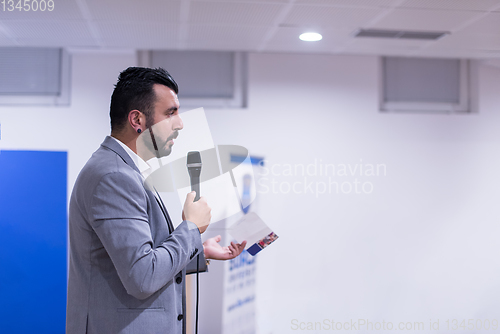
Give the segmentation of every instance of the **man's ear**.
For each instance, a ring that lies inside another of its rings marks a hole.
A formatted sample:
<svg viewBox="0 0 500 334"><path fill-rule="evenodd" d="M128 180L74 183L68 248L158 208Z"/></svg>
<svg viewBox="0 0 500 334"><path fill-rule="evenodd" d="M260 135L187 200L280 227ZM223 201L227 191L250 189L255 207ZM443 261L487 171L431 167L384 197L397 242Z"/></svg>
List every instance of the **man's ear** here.
<svg viewBox="0 0 500 334"><path fill-rule="evenodd" d="M140 133L145 130L145 116L141 111L137 110L133 110L129 112L128 117L128 121L130 125L133 129L136 132Z"/></svg>

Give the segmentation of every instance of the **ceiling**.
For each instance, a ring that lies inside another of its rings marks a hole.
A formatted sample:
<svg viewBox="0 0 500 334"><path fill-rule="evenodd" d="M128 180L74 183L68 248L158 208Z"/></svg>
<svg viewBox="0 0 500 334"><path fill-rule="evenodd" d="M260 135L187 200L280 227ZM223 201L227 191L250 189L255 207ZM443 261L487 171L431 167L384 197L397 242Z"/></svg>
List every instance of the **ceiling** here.
<svg viewBox="0 0 500 334"><path fill-rule="evenodd" d="M500 58L500 0L270 0L228 0L224 1L204 0L54 0L54 11L9 11L0 7L0 46L52 46L91 49L151 49L234 50L260 52L282 52L352 54L368 54L476 58ZM404 39L395 40L383 38L353 37L360 28L427 31L445 31L450 33L436 41ZM297 39L300 34L308 31L315 31L323 34L323 40L316 42L304 42Z"/></svg>

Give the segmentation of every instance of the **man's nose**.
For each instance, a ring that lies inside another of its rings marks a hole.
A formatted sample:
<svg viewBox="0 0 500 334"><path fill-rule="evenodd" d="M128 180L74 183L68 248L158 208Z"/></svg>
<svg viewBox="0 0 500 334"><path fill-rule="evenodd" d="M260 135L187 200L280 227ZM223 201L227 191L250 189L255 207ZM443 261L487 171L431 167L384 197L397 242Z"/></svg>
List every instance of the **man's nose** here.
<svg viewBox="0 0 500 334"><path fill-rule="evenodd" d="M182 130L183 128L183 123L181 118L180 115L175 115L173 121L173 126L174 130Z"/></svg>

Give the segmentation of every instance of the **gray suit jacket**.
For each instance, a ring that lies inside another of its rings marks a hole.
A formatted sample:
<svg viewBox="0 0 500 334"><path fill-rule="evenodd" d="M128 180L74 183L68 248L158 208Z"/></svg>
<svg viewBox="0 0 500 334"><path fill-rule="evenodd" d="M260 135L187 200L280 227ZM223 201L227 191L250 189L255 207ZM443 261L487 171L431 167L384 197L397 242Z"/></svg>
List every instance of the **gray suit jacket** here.
<svg viewBox="0 0 500 334"><path fill-rule="evenodd" d="M109 334L120 333L183 333L185 318L184 313L185 267L198 254L202 253L203 247L199 231L194 223L183 221L171 234L169 230L169 218L165 209L165 214L151 191L145 189L139 171L125 150L108 136L80 172L71 195L69 213L70 258L69 271L66 330L68 334L87 333Z"/></svg>

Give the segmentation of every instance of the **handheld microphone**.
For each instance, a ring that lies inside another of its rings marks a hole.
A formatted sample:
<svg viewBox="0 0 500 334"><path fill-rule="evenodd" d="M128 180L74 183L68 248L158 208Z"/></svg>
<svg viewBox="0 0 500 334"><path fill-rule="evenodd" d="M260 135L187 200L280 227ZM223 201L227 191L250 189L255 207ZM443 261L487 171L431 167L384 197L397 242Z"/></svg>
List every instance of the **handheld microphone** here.
<svg viewBox="0 0 500 334"><path fill-rule="evenodd" d="M200 197L200 186L199 188L201 169L202 165L200 152L196 151L188 152L187 159L187 166L188 172L190 176L191 190L196 192L196 195L194 201L198 201Z"/></svg>

